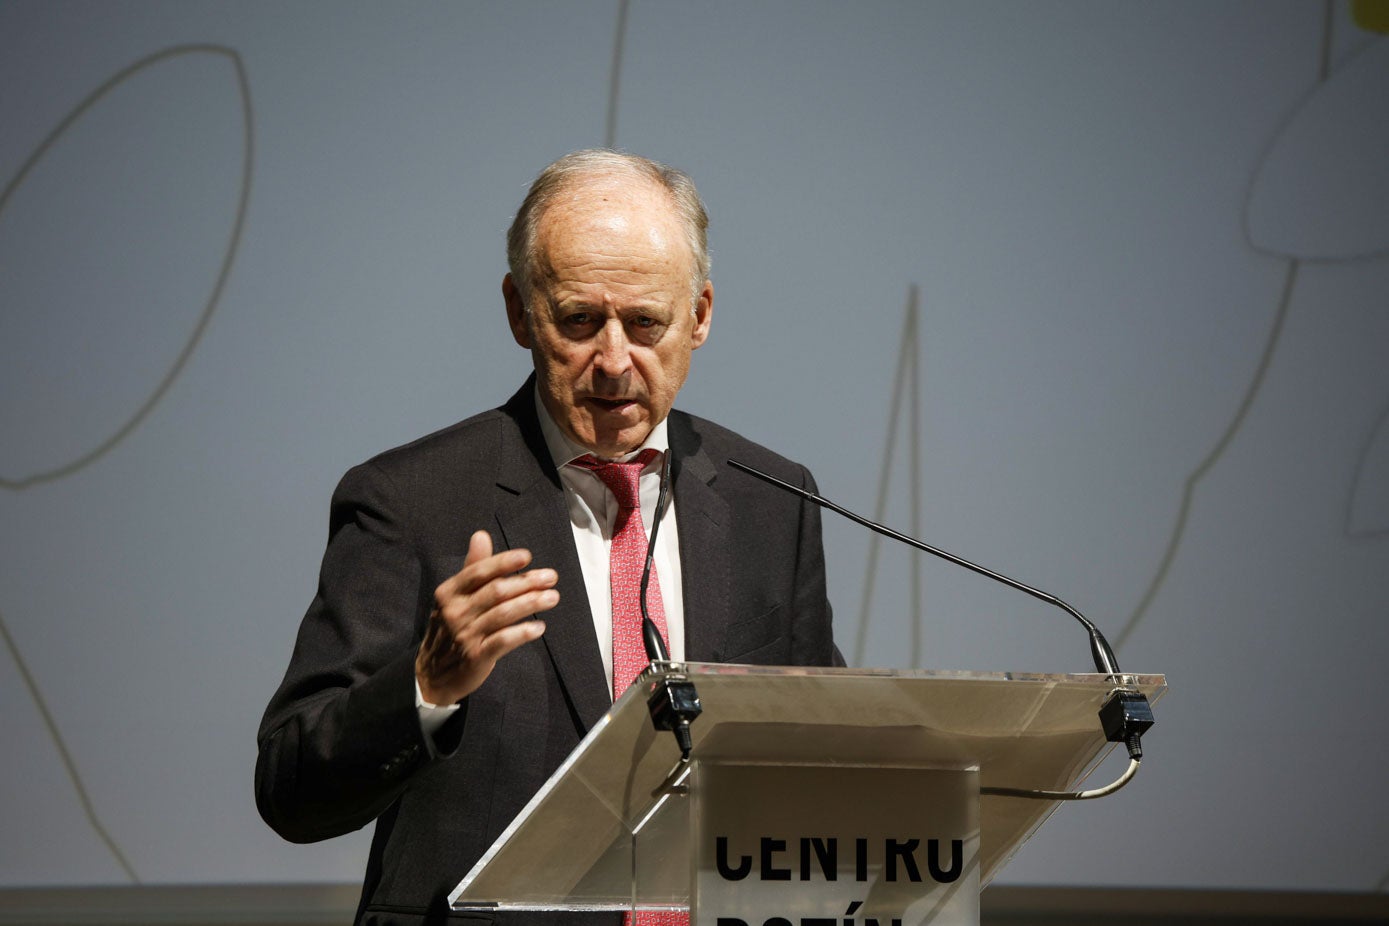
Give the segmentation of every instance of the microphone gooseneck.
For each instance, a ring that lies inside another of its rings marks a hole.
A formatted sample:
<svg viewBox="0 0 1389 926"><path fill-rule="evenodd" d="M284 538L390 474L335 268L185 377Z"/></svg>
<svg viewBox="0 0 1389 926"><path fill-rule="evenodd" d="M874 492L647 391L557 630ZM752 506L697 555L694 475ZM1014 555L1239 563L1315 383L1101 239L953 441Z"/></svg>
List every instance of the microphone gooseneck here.
<svg viewBox="0 0 1389 926"><path fill-rule="evenodd" d="M1076 609L1057 597L865 518L817 494L782 480L735 460L728 459L729 465L758 479L836 513L866 528L985 576L1061 609L1081 623L1088 633L1092 658L1098 672L1111 678L1120 689L1113 693L1099 715L1108 740L1125 743L1131 757L1137 762L1141 757L1140 736L1154 723L1150 705L1142 694L1123 687L1117 660L1110 645L1096 626Z"/></svg>
<svg viewBox="0 0 1389 926"><path fill-rule="evenodd" d="M672 454L668 449L663 458L658 496L639 588L639 606L642 617L642 633L645 651L649 662L669 662L668 650L658 628L649 616L647 600L649 582L653 568L657 537L668 500Z"/></svg>
<svg viewBox="0 0 1389 926"><path fill-rule="evenodd" d="M755 469L731 458L728 463L735 468L832 511L871 530L995 580L1062 609L1082 624L1089 633L1092 657L1098 672L1106 675L1119 676L1119 669L1113 651L1097 627L1077 610L1059 598L991 570L863 517L819 495Z"/></svg>

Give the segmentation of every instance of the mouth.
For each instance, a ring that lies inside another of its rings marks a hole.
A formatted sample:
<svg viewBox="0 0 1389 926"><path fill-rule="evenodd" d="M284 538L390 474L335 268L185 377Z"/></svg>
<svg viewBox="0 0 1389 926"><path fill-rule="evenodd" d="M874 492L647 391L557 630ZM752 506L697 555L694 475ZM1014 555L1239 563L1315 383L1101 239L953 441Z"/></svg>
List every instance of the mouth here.
<svg viewBox="0 0 1389 926"><path fill-rule="evenodd" d="M622 413L638 407L635 399L627 398L607 398L592 396L585 399L585 403L602 411L613 413Z"/></svg>

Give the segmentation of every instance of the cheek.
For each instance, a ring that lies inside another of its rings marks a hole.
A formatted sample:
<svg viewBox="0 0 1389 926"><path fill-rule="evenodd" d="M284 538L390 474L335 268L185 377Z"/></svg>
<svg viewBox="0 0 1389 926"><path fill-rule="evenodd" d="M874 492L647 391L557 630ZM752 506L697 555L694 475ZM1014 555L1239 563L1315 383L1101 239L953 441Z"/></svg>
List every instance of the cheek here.
<svg viewBox="0 0 1389 926"><path fill-rule="evenodd" d="M587 364L586 358L581 350L550 345L541 353L541 359L548 375L558 386L565 386L584 370Z"/></svg>
<svg viewBox="0 0 1389 926"><path fill-rule="evenodd" d="M669 354L657 357L651 366L648 381L653 393L668 401L672 401L684 382L688 373L690 357L688 351L674 351Z"/></svg>

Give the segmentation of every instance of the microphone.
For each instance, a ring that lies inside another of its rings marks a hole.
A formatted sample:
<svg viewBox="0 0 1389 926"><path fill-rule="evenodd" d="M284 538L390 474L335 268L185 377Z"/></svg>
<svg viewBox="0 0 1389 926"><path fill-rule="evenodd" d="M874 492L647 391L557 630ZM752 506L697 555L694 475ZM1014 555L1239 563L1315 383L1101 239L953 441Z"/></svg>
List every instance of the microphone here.
<svg viewBox="0 0 1389 926"><path fill-rule="evenodd" d="M694 683L687 678L666 673L655 678L653 689L648 698L648 708L655 730L672 730L681 753L682 761L688 762L692 747L690 724L703 710ZM659 530L669 497L673 452L669 447L664 454L660 486L639 589L639 605L642 616L642 633L646 655L651 664L647 671L654 674L657 663L671 663L668 650L659 630L648 614L647 595Z"/></svg>
<svg viewBox="0 0 1389 926"><path fill-rule="evenodd" d="M1122 685L1118 664L1112 649L1099 629L1075 608L1054 596L863 517L838 505L819 495L772 476L738 461L729 459L729 465L767 483L836 513L866 528L980 574L1062 609L1082 624L1089 634L1092 659L1098 672L1112 678L1116 684ZM1122 688L1113 694L1100 711L1101 722L1109 742L1126 742L1130 755L1136 759L1141 757L1140 737L1154 722L1150 706L1142 693Z"/></svg>

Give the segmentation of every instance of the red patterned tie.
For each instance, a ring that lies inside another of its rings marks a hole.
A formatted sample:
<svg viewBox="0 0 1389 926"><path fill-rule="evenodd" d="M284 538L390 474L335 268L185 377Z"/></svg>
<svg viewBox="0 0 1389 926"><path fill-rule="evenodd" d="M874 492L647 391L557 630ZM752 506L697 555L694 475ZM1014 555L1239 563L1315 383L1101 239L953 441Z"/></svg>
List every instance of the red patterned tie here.
<svg viewBox="0 0 1389 926"><path fill-rule="evenodd" d="M612 664L613 696L615 701L648 665L641 629L640 582L647 550L647 536L641 517L638 485L641 470L659 455L657 450L648 448L630 462L601 462L588 455L572 460L573 465L589 470L600 478L616 498L618 508L610 548L610 588L612 608ZM664 639L668 639L665 617L656 571L653 565L647 596L648 613Z"/></svg>
<svg viewBox="0 0 1389 926"><path fill-rule="evenodd" d="M659 454L649 447L630 462L600 462L588 454L570 463L595 473L615 496L618 506L610 549L610 586L612 609L612 661L613 695L615 701L648 665L641 629L640 582L647 550L647 537L641 517L638 485L641 470ZM624 914L623 926L690 926L688 912L642 910ZM647 594L647 612L665 640L669 639L656 569L653 563Z"/></svg>

